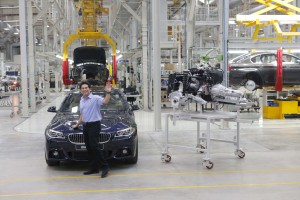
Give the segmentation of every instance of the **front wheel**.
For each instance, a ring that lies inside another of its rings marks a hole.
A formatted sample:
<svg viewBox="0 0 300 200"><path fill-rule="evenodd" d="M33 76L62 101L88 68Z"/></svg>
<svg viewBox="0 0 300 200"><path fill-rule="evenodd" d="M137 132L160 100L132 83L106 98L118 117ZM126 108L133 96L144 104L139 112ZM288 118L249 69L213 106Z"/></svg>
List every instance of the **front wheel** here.
<svg viewBox="0 0 300 200"><path fill-rule="evenodd" d="M261 77L258 73L250 73L246 75L244 81L242 83L245 88L250 91L253 91L262 87L263 85L263 81Z"/></svg>
<svg viewBox="0 0 300 200"><path fill-rule="evenodd" d="M245 88L250 91L254 91L256 88L256 83L252 80L247 80L244 85Z"/></svg>

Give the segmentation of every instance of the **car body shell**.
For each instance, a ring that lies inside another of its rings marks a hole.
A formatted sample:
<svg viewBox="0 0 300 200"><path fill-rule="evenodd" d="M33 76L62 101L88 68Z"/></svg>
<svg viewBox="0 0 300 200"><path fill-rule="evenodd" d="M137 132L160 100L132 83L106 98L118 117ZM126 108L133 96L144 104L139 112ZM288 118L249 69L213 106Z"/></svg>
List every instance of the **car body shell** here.
<svg viewBox="0 0 300 200"><path fill-rule="evenodd" d="M138 142L137 128L133 111L131 107L127 102L122 92L118 90L113 90L111 100L107 107L101 110L102 116L103 118L101 122L101 132L99 135L99 141L100 145L104 150L106 159L111 159L128 160L132 162L137 162ZM83 128L81 124L77 129L72 129L71 125L75 124L79 117L79 102L81 95L77 92L72 92L66 96L60 108L50 123L46 128L45 133L45 158L48 165L56 164L60 161L72 160L73 161L87 161L88 157L83 138ZM116 134L118 131L130 128L133 130L132 134L121 136ZM50 131L56 131L64 135L60 138L51 138L48 133ZM111 109L114 105L114 97L119 98L115 101L118 102L121 109ZM75 104L69 107L73 110L71 111L64 109L66 104ZM96 94L104 95L104 92L97 92ZM77 101L70 101L76 97Z"/></svg>
<svg viewBox="0 0 300 200"><path fill-rule="evenodd" d="M242 86L248 80L253 80L257 87L274 86L276 81L277 60L277 56L275 53L265 52L256 52L242 55L230 61L229 68L229 85L235 87ZM289 86L296 85L300 85L300 78L299 80L300 72L300 58L290 54L283 53L283 85Z"/></svg>

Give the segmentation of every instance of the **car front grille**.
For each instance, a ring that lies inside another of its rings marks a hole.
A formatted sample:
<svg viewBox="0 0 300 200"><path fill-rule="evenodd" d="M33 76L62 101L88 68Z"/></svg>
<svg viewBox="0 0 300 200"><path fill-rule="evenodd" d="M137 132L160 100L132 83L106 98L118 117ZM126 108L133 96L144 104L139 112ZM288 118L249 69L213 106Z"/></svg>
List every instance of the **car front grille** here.
<svg viewBox="0 0 300 200"><path fill-rule="evenodd" d="M79 145L85 144L84 141L84 137L82 133L73 133L75 134L70 134L68 137L69 141L74 144ZM100 133L98 137L99 143L101 144L106 143L110 140L111 136L111 134L109 133Z"/></svg>

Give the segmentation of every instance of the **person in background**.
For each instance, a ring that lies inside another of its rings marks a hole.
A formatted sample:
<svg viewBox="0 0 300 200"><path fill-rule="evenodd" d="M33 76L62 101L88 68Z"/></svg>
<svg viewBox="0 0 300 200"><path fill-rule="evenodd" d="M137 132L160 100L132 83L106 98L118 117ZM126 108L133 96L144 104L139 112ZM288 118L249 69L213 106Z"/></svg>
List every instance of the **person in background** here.
<svg viewBox="0 0 300 200"><path fill-rule="evenodd" d="M76 124L71 126L74 128L78 128L79 124L83 124L83 130L84 140L89 157L89 170L83 173L86 175L99 173L100 166L102 171L101 178L103 178L107 176L109 172L109 167L107 162L104 157L103 149L101 145L98 141L98 136L101 130L101 124L102 116L100 110L101 105L108 104L110 100L112 87L110 83L106 83L105 89L106 93L104 98L98 95L93 95L91 92L91 87L90 83L84 81L80 83L79 88L82 95L80 102L80 117Z"/></svg>

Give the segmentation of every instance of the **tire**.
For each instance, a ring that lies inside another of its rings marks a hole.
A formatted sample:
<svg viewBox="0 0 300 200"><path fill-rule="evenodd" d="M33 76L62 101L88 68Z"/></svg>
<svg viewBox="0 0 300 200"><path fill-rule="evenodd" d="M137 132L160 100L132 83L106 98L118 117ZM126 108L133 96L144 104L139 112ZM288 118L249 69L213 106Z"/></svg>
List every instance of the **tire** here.
<svg viewBox="0 0 300 200"><path fill-rule="evenodd" d="M136 164L138 160L138 144L137 142L136 149L135 156L127 160L127 163L130 164Z"/></svg>
<svg viewBox="0 0 300 200"><path fill-rule="evenodd" d="M46 158L46 154L45 156L45 160L48 166L51 167L55 166L59 166L60 162L61 161L51 161Z"/></svg>
<svg viewBox="0 0 300 200"><path fill-rule="evenodd" d="M263 82L262 79L259 74L254 73L250 73L246 75L244 84L246 84L248 80L250 80L254 81L254 82L256 86L257 87L253 90L255 90L262 87L263 86Z"/></svg>

